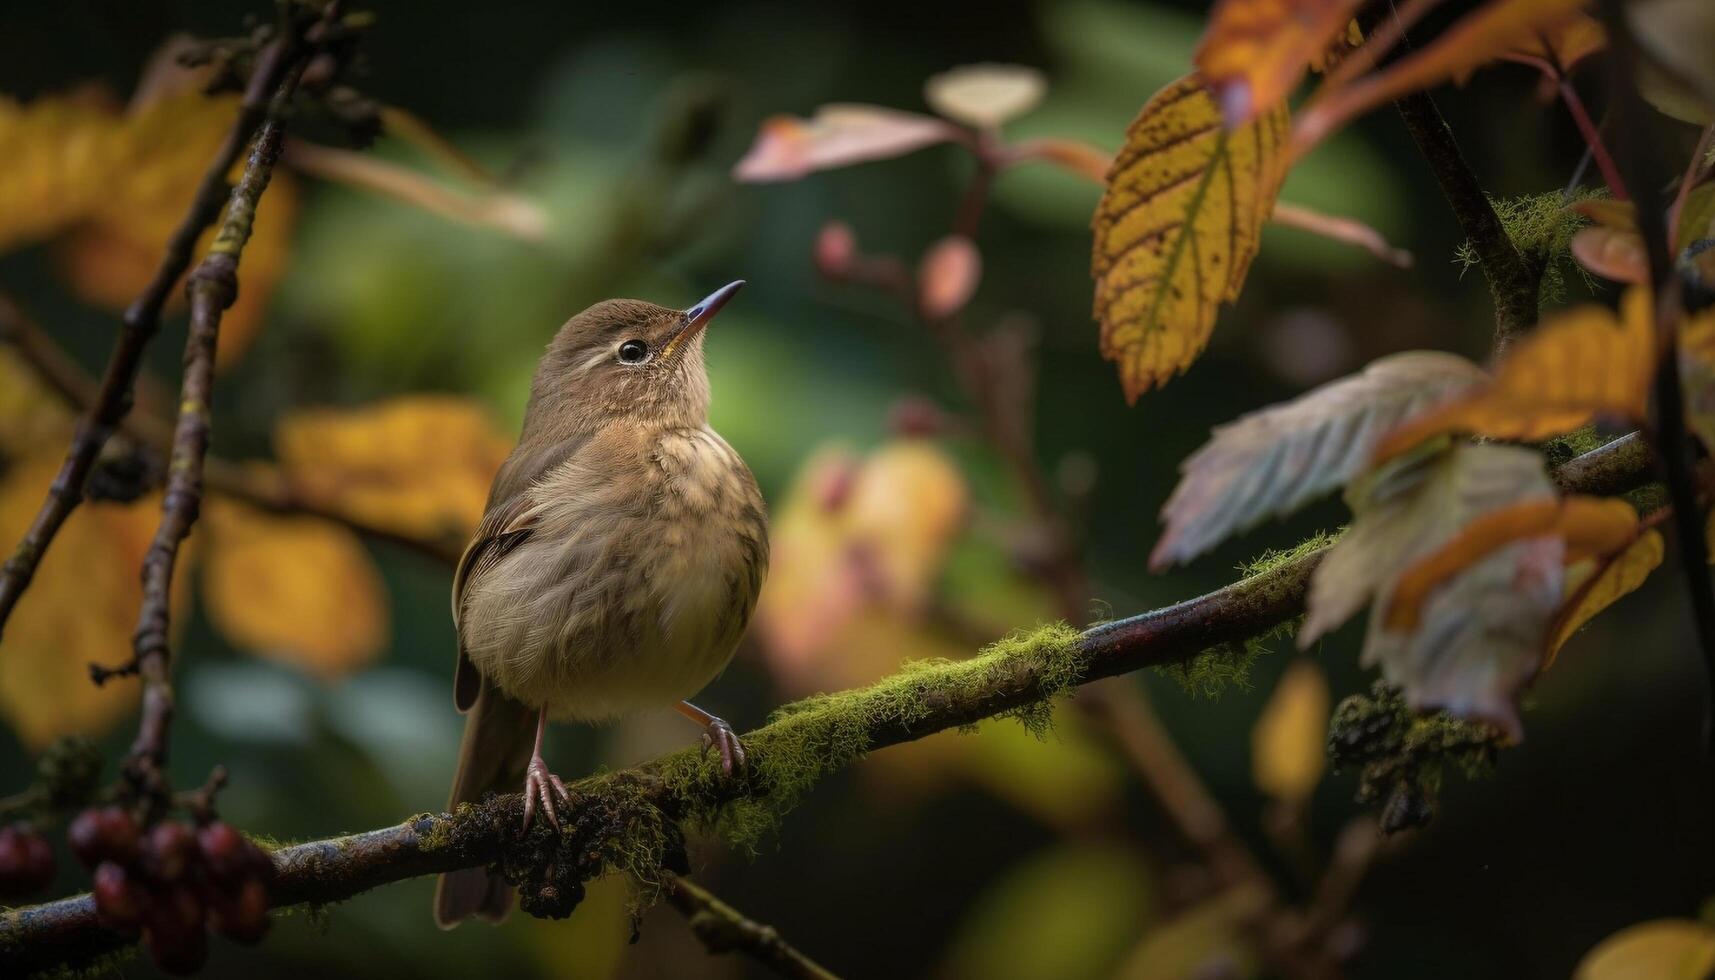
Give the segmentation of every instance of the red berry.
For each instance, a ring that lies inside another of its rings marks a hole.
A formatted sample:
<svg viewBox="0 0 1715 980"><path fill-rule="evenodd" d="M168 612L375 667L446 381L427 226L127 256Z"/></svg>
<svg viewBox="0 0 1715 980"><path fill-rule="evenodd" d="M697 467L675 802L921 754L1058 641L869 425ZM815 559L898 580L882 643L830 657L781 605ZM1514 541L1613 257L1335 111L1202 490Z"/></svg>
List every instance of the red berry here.
<svg viewBox="0 0 1715 980"><path fill-rule="evenodd" d="M169 883L181 880L187 875L195 859L197 850L195 837L188 826L175 822L165 822L153 827L143 844L142 853L144 868L156 882Z"/></svg>
<svg viewBox="0 0 1715 980"><path fill-rule="evenodd" d="M83 864L92 868L104 861L111 861L125 866L135 862L139 847L139 831L131 815L121 806L86 809L76 817L68 829L67 838L72 850Z"/></svg>
<svg viewBox="0 0 1715 980"><path fill-rule="evenodd" d="M242 877L250 864L249 844L242 835L228 824L221 822L213 822L197 831L197 847L204 867L211 878L222 883L234 883Z"/></svg>
<svg viewBox="0 0 1715 980"><path fill-rule="evenodd" d="M55 873L55 861L52 847L44 838L22 823L0 828L0 895L19 897L31 895L50 885Z"/></svg>
<svg viewBox="0 0 1715 980"><path fill-rule="evenodd" d="M208 951L207 933L199 927L193 931L181 933L172 933L156 930L152 925L146 936L153 964L164 973L183 976L196 973L206 962Z"/></svg>
<svg viewBox="0 0 1715 980"><path fill-rule="evenodd" d="M252 878L243 882L235 893L225 896L210 909L210 924L220 933L240 943L255 944L263 938L269 926L267 888L261 881Z"/></svg>
<svg viewBox="0 0 1715 980"><path fill-rule="evenodd" d="M135 929L142 923L144 896L124 867L112 862L104 862L96 868L92 890L99 920L105 927L127 932Z"/></svg>

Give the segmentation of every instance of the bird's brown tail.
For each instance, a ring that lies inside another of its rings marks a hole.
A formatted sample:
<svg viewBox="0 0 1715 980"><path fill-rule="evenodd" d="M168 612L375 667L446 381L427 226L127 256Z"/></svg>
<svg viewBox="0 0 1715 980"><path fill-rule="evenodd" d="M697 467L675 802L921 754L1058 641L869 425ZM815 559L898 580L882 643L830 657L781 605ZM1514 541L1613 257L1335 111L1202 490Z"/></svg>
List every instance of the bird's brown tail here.
<svg viewBox="0 0 1715 980"><path fill-rule="evenodd" d="M479 801L488 791L511 792L522 788L534 737L535 711L504 695L485 679L468 716L448 809L454 809L462 803ZM438 880L434 910L437 926L448 930L473 915L496 923L505 917L512 903L513 889L500 878L479 867L442 874Z"/></svg>

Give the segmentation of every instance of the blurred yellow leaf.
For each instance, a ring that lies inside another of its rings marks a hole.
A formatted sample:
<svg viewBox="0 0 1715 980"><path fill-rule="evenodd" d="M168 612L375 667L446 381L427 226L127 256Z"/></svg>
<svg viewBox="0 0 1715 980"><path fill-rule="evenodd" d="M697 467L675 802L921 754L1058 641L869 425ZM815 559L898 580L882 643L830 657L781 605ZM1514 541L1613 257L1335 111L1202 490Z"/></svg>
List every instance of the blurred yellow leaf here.
<svg viewBox="0 0 1715 980"><path fill-rule="evenodd" d="M1715 968L1715 930L1703 923L1690 920L1662 919L1630 926L1615 933L1596 945L1575 967L1574 980L1704 980Z"/></svg>
<svg viewBox="0 0 1715 980"><path fill-rule="evenodd" d="M1498 439L1536 441L1573 430L1600 414L1633 421L1644 420L1655 355L1653 307L1648 290L1632 289L1623 296L1619 318L1604 307L1588 304L1553 316L1512 348L1496 368L1493 382L1408 421L1384 438L1375 453L1378 461L1389 459L1433 436L1451 432L1466 432Z"/></svg>
<svg viewBox="0 0 1715 980"><path fill-rule="evenodd" d="M1237 298L1285 172L1280 150L1289 120L1284 106L1276 107L1238 130L1224 129L1219 109L1200 76L1192 74L1170 84L1152 98L1129 128L1126 141L1109 173L1109 185L1095 213L1092 273L1096 281L1094 314L1100 325L1103 357L1118 363L1129 402L1187 368L1207 344L1220 304Z"/></svg>
<svg viewBox="0 0 1715 980"><path fill-rule="evenodd" d="M944 968L935 975L973 980L1004 977L1013 980L1093 980L1112 976L1117 961L1152 917L1154 903L1148 866L1143 857L1122 843L1065 843L1028 857L1005 869L966 911L949 946Z"/></svg>
<svg viewBox="0 0 1715 980"><path fill-rule="evenodd" d="M1252 730L1252 759L1253 779L1258 789L1276 799L1292 805L1301 805L1312 793L1324 770L1326 757L1326 730L1330 708L1330 694L1321 670L1313 661L1302 659L1293 662L1280 677L1270 698Z"/></svg>
<svg viewBox="0 0 1715 980"><path fill-rule="evenodd" d="M114 680L99 688L89 678L90 663L115 666L128 660L141 599L139 569L159 519L160 495L150 495L128 505L91 502L77 509L62 528L7 625L0 647L0 713L27 747L37 750L61 735L79 732L98 736L134 708L138 696L135 681ZM0 540L16 542L31 522L60 466L61 452L51 450L32 457L14 460L0 485ZM185 594L182 577L173 592L174 625L180 624Z"/></svg>
<svg viewBox="0 0 1715 980"><path fill-rule="evenodd" d="M210 619L233 643L272 660L288 663L324 680L341 676L371 662L384 648L389 630L387 601L382 581L365 548L352 532L332 523L311 518L277 516L215 497L206 509L209 537L204 546L203 591Z"/></svg>
<svg viewBox="0 0 1715 980"><path fill-rule="evenodd" d="M1540 497L1503 506L1476 517L1435 550L1417 560L1398 577L1384 619L1388 630L1410 631L1417 627L1423 604L1436 589L1477 562L1512 543L1531 538L1555 536L1565 540L1567 564L1620 551L1637 537L1638 515L1631 505L1622 499L1573 496L1564 498Z"/></svg>
<svg viewBox="0 0 1715 980"><path fill-rule="evenodd" d="M1708 450L1715 451L1715 308L1693 315L1681 328L1678 338L1679 347L1678 354L1687 422Z"/></svg>
<svg viewBox="0 0 1715 980"><path fill-rule="evenodd" d="M1663 560L1664 542L1659 530L1647 529L1628 546L1615 554L1599 559L1587 559L1569 570L1567 596L1550 630L1550 641L1544 657L1543 670L1551 666L1561 648L1587 622L1614 602L1638 588Z"/></svg>
<svg viewBox="0 0 1715 980"><path fill-rule="evenodd" d="M309 502L376 527L430 539L468 538L480 521L493 477L510 450L511 442L498 431L486 410L473 400L452 396L421 395L397 398L352 409L312 409L284 416L274 432L277 453L294 494Z"/></svg>
<svg viewBox="0 0 1715 980"><path fill-rule="evenodd" d="M1047 86L1041 72L1025 66L1001 64L978 64L956 68L933 76L925 83L925 100L941 116L978 128L995 128L1039 105Z"/></svg>
<svg viewBox="0 0 1715 980"><path fill-rule="evenodd" d="M59 398L43 386L36 371L20 359L9 346L0 346L0 454L11 456L31 455L38 451L57 448L63 452L76 420Z"/></svg>
<svg viewBox="0 0 1715 980"><path fill-rule="evenodd" d="M1246 934L1246 924L1266 907L1269 900L1255 885L1236 885L1148 931L1112 976L1121 980L1196 980L1210 976L1239 980L1257 976L1260 967L1258 955Z"/></svg>
<svg viewBox="0 0 1715 980"><path fill-rule="evenodd" d="M1228 127L1237 127L1254 119L1258 113L1280 106L1312 65L1347 28L1360 0L1219 0L1210 13L1207 29L1194 55L1194 63L1216 92Z"/></svg>
<svg viewBox="0 0 1715 980"><path fill-rule="evenodd" d="M153 91L124 113L89 96L45 97L24 106L0 96L0 158L9 162L0 175L0 250L51 237L57 268L84 300L118 311L133 301L154 273L163 246L189 206L202 173L236 117L238 96L204 96L194 85L184 82ZM229 364L247 347L273 289L283 273L296 210L296 190L289 175L279 173L259 206L253 237L246 250L241 295L223 320L218 356L221 364ZM216 233L211 228L197 244L200 255ZM182 291L174 290L171 302L182 305Z"/></svg>

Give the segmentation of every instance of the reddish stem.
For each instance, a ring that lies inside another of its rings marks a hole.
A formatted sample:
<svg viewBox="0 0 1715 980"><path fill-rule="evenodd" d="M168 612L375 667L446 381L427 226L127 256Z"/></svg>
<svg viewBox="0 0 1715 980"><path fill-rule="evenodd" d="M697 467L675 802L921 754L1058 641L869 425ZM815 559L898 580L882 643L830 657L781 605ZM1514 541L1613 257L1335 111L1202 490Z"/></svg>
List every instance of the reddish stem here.
<svg viewBox="0 0 1715 980"><path fill-rule="evenodd" d="M1588 147L1611 193L1616 200L1624 201L1629 199L1625 184L1613 159L1606 148L1597 126L1588 112L1570 79L1561 76L1557 88L1559 93Z"/></svg>

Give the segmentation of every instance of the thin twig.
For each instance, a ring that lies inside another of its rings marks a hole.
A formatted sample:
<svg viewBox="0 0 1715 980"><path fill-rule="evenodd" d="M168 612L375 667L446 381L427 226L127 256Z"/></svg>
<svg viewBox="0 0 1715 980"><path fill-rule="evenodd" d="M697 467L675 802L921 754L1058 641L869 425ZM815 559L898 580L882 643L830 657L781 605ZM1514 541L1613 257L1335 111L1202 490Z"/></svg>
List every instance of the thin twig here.
<svg viewBox="0 0 1715 980"><path fill-rule="evenodd" d="M664 891L667 901L686 918L692 931L711 954L742 952L780 976L800 980L838 980L837 975L818 964L784 940L774 927L753 921L700 886L682 877L670 874L664 880Z"/></svg>
<svg viewBox="0 0 1715 980"><path fill-rule="evenodd" d="M238 184L234 188L221 226L205 257L189 277L190 326L185 348L183 377L160 523L143 562L143 599L133 643L133 660L116 672L138 674L143 682L142 717L124 769L130 792L152 806L165 806L168 788L165 767L174 701L168 640L171 589L180 548L198 518L203 496L203 467L212 429L211 403L215 354L222 314L237 299L237 267L253 227L257 205L270 180L284 137L283 111L293 94L304 63L296 58L281 81Z"/></svg>
<svg viewBox="0 0 1715 980"><path fill-rule="evenodd" d="M189 209L169 240L154 276L123 315L121 331L103 374L101 385L86 416L81 420L60 469L36 517L0 571L0 633L55 536L82 498L84 489L100 451L132 407L135 381L145 350L159 330L162 311L172 291L190 265L196 240L218 217L228 189L227 176L264 117L270 97L295 60L300 41L295 31L286 30L260 51L235 121L204 173Z"/></svg>
<svg viewBox="0 0 1715 980"><path fill-rule="evenodd" d="M269 895L274 907L340 901L377 886L410 878L488 864L514 833L522 810L521 795L502 797L507 813L466 806L456 814L422 815L394 827L283 848L273 854L278 873ZM1301 613L1311 573L1327 551L1322 549L1197 598L1084 631L1069 661L1056 661L1055 670L1069 670L1079 685L1145 668L1186 662L1210 647L1262 635ZM1039 702L1057 679L1044 676L1042 662L1027 655L1002 659L979 690L964 689L954 681L962 669L958 663L920 667L911 678L924 695L917 711L899 712L896 690L885 686L852 692L824 702L822 724L838 724L842 740L856 737L870 751L919 739ZM81 964L135 940L100 927L92 898L86 894L0 913L0 976L18 976L64 964ZM599 799L603 789L623 784L634 788L627 797L658 806L672 818L687 804L721 805L744 793L766 793L767 786L694 776L671 778L664 773L701 773L693 764L695 748L631 769L590 777L574 784L574 797ZM829 741L804 742L801 727L816 718L813 710L790 714L743 737L759 761L778 743L825 755L804 771L829 772L850 760ZM1623 440L1588 453L1563 467L1590 476L1604 488L1632 489L1651 479L1649 464Z"/></svg>
<svg viewBox="0 0 1715 980"><path fill-rule="evenodd" d="M1715 591L1698 500L1692 448L1687 428L1676 337L1682 312L1681 287L1669 249L1670 235L1665 216L1668 203L1655 192L1664 182L1649 151L1648 122L1651 113L1634 82L1640 59L1621 0L1603 0L1599 10L1610 39L1610 81L1616 121L1624 128L1616 142L1621 151L1619 166L1637 204L1634 210L1647 255L1656 324L1658 359L1652 389L1651 419L1656 456L1660 460L1675 517L1673 523L1707 684L1703 732L1707 749L1715 753Z"/></svg>

